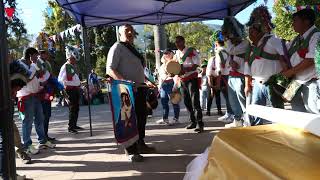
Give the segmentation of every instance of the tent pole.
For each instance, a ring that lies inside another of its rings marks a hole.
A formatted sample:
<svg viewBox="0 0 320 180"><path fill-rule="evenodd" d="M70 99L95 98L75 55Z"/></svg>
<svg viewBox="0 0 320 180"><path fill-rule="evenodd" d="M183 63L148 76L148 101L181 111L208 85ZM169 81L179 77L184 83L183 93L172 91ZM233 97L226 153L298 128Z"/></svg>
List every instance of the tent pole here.
<svg viewBox="0 0 320 180"><path fill-rule="evenodd" d="M89 74L91 69L90 56L89 48L88 43L88 38L87 29L88 29L85 24L84 20L84 16L82 16L81 21L82 31L83 47L84 55L84 59L87 69L86 77L87 81L87 94L88 104L89 116L90 132L90 136L93 136L92 131L92 126L91 109L91 104L90 99L91 101L89 94Z"/></svg>
<svg viewBox="0 0 320 180"><path fill-rule="evenodd" d="M0 127L1 139L0 137L1 145L1 149L2 153L0 159L2 166L2 178L0 175L0 179L9 179L16 180L16 172L15 155L13 133L14 132L13 127L13 103L11 99L11 92L9 79L8 66L7 55L8 51L7 46L7 30L5 26L4 5L3 1L0 4L0 53L0 100L1 98L0 105L0 116L2 120L0 122ZM6 86L8 88L2 88Z"/></svg>
<svg viewBox="0 0 320 180"><path fill-rule="evenodd" d="M116 34L117 42L121 41L120 40L119 33L119 26L115 26L116 30Z"/></svg>

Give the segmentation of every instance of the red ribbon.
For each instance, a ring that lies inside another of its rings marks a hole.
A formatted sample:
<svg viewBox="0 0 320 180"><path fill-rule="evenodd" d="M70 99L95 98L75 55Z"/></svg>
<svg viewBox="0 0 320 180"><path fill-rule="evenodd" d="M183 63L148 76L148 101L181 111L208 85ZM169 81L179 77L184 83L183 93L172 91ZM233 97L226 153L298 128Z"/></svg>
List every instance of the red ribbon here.
<svg viewBox="0 0 320 180"><path fill-rule="evenodd" d="M11 18L12 18L15 11L15 9L11 7L9 8L5 8L5 11L8 17Z"/></svg>
<svg viewBox="0 0 320 180"><path fill-rule="evenodd" d="M304 49L300 49L297 51L298 55L302 58L305 58L307 53L308 53L308 48L302 48Z"/></svg>

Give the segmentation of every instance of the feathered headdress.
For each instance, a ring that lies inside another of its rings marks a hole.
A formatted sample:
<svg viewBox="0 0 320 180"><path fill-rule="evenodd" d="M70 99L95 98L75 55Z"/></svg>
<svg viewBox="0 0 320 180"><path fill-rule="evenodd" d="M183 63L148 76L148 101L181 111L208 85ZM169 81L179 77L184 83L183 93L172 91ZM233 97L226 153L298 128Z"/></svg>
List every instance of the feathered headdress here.
<svg viewBox="0 0 320 180"><path fill-rule="evenodd" d="M246 35L245 29L244 25L239 22L236 18L232 16L229 16L224 18L224 22L221 28L222 32L222 34L228 38L244 38Z"/></svg>
<svg viewBox="0 0 320 180"><path fill-rule="evenodd" d="M65 52L66 50L66 59L72 58L70 57L72 56L78 61L80 60L80 56L79 49L69 45L66 45Z"/></svg>
<svg viewBox="0 0 320 180"><path fill-rule="evenodd" d="M267 33L271 32L271 31L274 27L274 26L271 21L272 17L269 12L267 7L263 5L260 6L254 9L250 16L249 22L247 24L248 27L254 26L257 27L261 27L259 28L263 31L261 32Z"/></svg>
<svg viewBox="0 0 320 180"><path fill-rule="evenodd" d="M32 73L21 64L20 63L19 61L14 61L10 63L10 80L12 81L16 80L20 80L24 82L25 83L27 83L29 78L31 74Z"/></svg>

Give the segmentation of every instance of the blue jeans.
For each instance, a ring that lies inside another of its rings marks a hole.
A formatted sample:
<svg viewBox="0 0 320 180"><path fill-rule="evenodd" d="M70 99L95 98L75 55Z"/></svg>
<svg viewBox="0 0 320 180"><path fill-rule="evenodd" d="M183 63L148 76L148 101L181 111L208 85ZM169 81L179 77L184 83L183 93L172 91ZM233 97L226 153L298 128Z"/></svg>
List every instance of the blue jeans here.
<svg viewBox="0 0 320 180"><path fill-rule="evenodd" d="M169 82L171 83L163 83L160 90L161 103L163 108L163 119L168 119L169 111L169 96L172 92L172 89L174 85L174 82ZM180 108L179 104L171 104L173 105L174 113L174 117L175 119L179 119Z"/></svg>
<svg viewBox="0 0 320 180"><path fill-rule="evenodd" d="M271 96L269 86L266 85L262 83L255 81L254 84L252 94L252 100L251 104L266 106L268 101L273 107L278 108L284 108L284 104L281 97L273 93L273 96ZM260 125L269 123L269 121L267 121L261 118L257 117L251 117L252 126L253 125Z"/></svg>
<svg viewBox="0 0 320 180"><path fill-rule="evenodd" d="M42 102L41 101L43 110L44 118L44 131L47 138L48 136L49 120L50 120L51 114L51 101L43 101Z"/></svg>
<svg viewBox="0 0 320 180"><path fill-rule="evenodd" d="M229 84L228 89L228 96L230 105L232 109L235 120L241 120L243 114L246 110L246 99L244 91L244 77L239 77L229 76L228 83Z"/></svg>
<svg viewBox="0 0 320 180"><path fill-rule="evenodd" d="M200 97L201 108L203 109L207 109L207 104L208 94L209 88L206 86L202 86L201 93L200 92L201 99Z"/></svg>
<svg viewBox="0 0 320 180"><path fill-rule="evenodd" d="M319 108L318 107L319 99L320 95L318 83L316 80L314 80L307 82L308 83L302 85L293 98L291 102L292 109L295 111L306 112L308 112L316 114L320 114Z"/></svg>
<svg viewBox="0 0 320 180"><path fill-rule="evenodd" d="M37 135L38 135L38 140L40 144L44 144L47 140L44 131L44 126L43 124L44 120L44 116L41 102L38 98L34 96L29 96L24 102L25 111L24 113L24 117L22 117L22 133L24 145L24 148L26 148L32 144L31 135L33 122L34 122Z"/></svg>

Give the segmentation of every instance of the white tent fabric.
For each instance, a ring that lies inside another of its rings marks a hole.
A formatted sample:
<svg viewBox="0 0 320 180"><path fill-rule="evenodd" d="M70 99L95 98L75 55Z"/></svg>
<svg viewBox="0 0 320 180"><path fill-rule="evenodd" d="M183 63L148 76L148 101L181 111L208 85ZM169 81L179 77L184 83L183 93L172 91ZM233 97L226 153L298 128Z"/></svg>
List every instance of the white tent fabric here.
<svg viewBox="0 0 320 180"><path fill-rule="evenodd" d="M77 22L88 27L102 25L139 24L164 24L176 22L184 22L199 21L215 19L222 19L226 16L231 15L235 15L242 10L256 1L257 0L56 0L60 6L67 10L69 14L75 18Z"/></svg>

